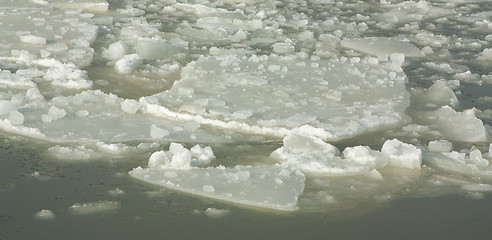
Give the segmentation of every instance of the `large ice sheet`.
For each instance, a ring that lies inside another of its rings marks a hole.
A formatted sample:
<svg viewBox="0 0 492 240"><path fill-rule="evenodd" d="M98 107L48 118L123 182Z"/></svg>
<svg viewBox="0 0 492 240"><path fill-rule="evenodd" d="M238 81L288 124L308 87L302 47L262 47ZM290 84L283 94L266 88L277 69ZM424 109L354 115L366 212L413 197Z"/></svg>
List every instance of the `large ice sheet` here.
<svg viewBox="0 0 492 240"><path fill-rule="evenodd" d="M409 103L409 96L405 89L406 78L400 67L401 59L397 58L385 64L374 64L371 58L361 59L357 58L334 61L315 59L305 59L293 55L284 57L273 55L251 55L237 56L228 54L217 56L204 56L182 68L181 79L168 91L154 95L160 101L152 104L142 98L142 111L157 116L191 120L216 127L252 133L283 137L294 131L307 135L314 135L326 140L338 140L352 137L359 134L400 124L405 118L404 111Z"/></svg>

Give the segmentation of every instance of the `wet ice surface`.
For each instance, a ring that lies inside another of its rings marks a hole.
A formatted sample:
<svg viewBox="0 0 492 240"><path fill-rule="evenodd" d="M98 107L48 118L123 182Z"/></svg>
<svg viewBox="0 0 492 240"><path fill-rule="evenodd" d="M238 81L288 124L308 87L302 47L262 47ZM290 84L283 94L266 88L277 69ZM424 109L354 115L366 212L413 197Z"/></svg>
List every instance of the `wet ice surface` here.
<svg viewBox="0 0 492 240"><path fill-rule="evenodd" d="M72 164L118 160L127 166L122 176L150 184L149 189L171 189L189 196L242 206L278 211L321 212L334 208L348 207L367 202L377 202L411 196L435 196L458 193L475 198L483 197L492 190L491 145L492 104L491 5L485 1L417 1L344 2L326 1L143 1L9 1L0 8L0 26L4 34L0 41L0 127L5 137L36 143L45 158ZM101 199L86 201L73 200L74 212L95 213L119 211L127 206L123 203ZM40 208L31 214L50 216Z"/></svg>

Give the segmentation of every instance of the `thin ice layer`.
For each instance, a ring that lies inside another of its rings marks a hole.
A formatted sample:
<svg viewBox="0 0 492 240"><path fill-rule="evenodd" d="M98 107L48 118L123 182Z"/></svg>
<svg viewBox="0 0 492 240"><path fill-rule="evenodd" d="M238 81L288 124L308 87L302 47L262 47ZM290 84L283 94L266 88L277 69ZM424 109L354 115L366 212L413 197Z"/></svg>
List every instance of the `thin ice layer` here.
<svg viewBox="0 0 492 240"><path fill-rule="evenodd" d="M226 168L222 167L212 168L194 168L186 170L175 169L137 168L129 172L132 177L153 184L191 194L242 205L271 209L285 211L294 211L298 209L297 204L299 195L302 194L304 187L304 175L300 173L291 172L279 166L274 165L272 166L237 166L233 168Z"/></svg>
<svg viewBox="0 0 492 240"><path fill-rule="evenodd" d="M203 56L182 69L180 80L168 91L155 95L160 102L153 104L141 99L143 111L154 115L179 119L192 119L200 123L217 127L280 137L286 136L293 131L300 131L304 134L317 136L327 140L338 140L352 137L359 134L396 125L402 122L405 116L404 112L409 103L409 96L405 89L405 76L400 67L399 59L387 64L372 64L370 60L357 58L337 61L303 59L295 56L280 57L275 55L249 56L223 55L221 56Z"/></svg>

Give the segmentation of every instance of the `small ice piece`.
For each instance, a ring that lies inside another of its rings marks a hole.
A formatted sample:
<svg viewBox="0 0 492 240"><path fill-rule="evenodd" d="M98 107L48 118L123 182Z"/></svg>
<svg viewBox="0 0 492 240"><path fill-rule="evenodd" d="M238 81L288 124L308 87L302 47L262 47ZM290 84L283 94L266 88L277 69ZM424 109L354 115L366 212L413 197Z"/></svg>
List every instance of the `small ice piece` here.
<svg viewBox="0 0 492 240"><path fill-rule="evenodd" d="M43 114L42 117L42 121L46 123L49 123L56 120L62 119L66 115L66 111L62 109L60 109L55 106L51 106L51 107L47 114Z"/></svg>
<svg viewBox="0 0 492 240"><path fill-rule="evenodd" d="M57 145L56 146L50 147L47 151L50 155L58 159L63 160L84 160L93 159L99 157L100 155L93 150L89 149L84 146L70 147L65 147Z"/></svg>
<svg viewBox="0 0 492 240"><path fill-rule="evenodd" d="M475 149L470 152L469 157L470 161L477 165L477 166L482 167L486 167L489 165L489 161L483 158L481 151L479 149Z"/></svg>
<svg viewBox="0 0 492 240"><path fill-rule="evenodd" d="M317 117L313 115L300 114L296 114L284 120L285 123L287 127L292 128L307 124L308 123L315 121Z"/></svg>
<svg viewBox="0 0 492 240"><path fill-rule="evenodd" d="M381 174L377 169L374 169L372 170L366 174L365 175L366 177L376 180L383 180L384 178Z"/></svg>
<svg viewBox="0 0 492 240"><path fill-rule="evenodd" d="M119 41L114 43L109 46L106 52L106 54L109 59L116 60L123 58L128 52L128 48L129 48L127 44L121 41Z"/></svg>
<svg viewBox="0 0 492 240"><path fill-rule="evenodd" d="M149 159L148 166L152 169L178 169L183 170L190 169L196 166L202 166L206 165L211 162L211 160L215 158L212 148L207 146L203 148L198 144L193 147L189 150L182 145L178 143L171 143L168 151L158 151L153 153Z"/></svg>
<svg viewBox="0 0 492 240"><path fill-rule="evenodd" d="M22 125L24 121L24 115L18 111L14 111L9 114L8 118L11 124L12 123L14 125Z"/></svg>
<svg viewBox="0 0 492 240"><path fill-rule="evenodd" d="M207 208L204 213L208 216L212 218L220 218L225 216L229 214L230 214L231 211L228 209L223 209L211 208Z"/></svg>
<svg viewBox="0 0 492 240"><path fill-rule="evenodd" d="M0 100L0 116L7 116L12 112L17 110L17 109L14 104L13 105L10 101L6 101L2 100L1 102Z"/></svg>
<svg viewBox="0 0 492 240"><path fill-rule="evenodd" d="M141 103L135 100L131 99L126 99L122 102L121 103L121 109L125 112L130 114L134 114L137 112L141 105Z"/></svg>
<svg viewBox="0 0 492 240"><path fill-rule="evenodd" d="M155 39L143 38L138 41L136 48L136 53L143 58L147 60L167 59L171 58L178 53L184 51L179 47L175 46L164 41L159 39Z"/></svg>
<svg viewBox="0 0 492 240"><path fill-rule="evenodd" d="M455 106L458 101L458 100L453 90L448 87L444 81L440 80L437 80L431 87L425 91L425 93L424 97L426 102L436 104L434 105L441 106L446 106L444 105Z"/></svg>
<svg viewBox="0 0 492 240"><path fill-rule="evenodd" d="M136 70L139 66L143 64L143 59L139 56L136 54L130 54L124 56L119 60L116 62L114 67L116 71L120 74L129 74Z"/></svg>
<svg viewBox="0 0 492 240"><path fill-rule="evenodd" d="M463 185L463 190L464 189L468 191L479 192L492 192L492 185L488 184L469 184L464 186Z"/></svg>
<svg viewBox="0 0 492 240"><path fill-rule="evenodd" d="M383 59L387 59L393 53L402 53L406 57L422 57L424 56L419 49L412 44L408 42L401 41L396 39L380 37L368 37L370 38L356 39L346 39L341 41L341 46L347 48L357 50L377 57Z"/></svg>
<svg viewBox="0 0 492 240"><path fill-rule="evenodd" d="M280 42L281 43L276 43L272 45L273 51L274 52L280 54L291 54L295 52L295 48L292 44L288 43Z"/></svg>
<svg viewBox="0 0 492 240"><path fill-rule="evenodd" d="M117 196L122 195L125 193L124 191L118 188L110 190L109 189L108 193L113 196Z"/></svg>
<svg viewBox="0 0 492 240"><path fill-rule="evenodd" d="M430 141L428 144L428 145L427 149L432 152L448 152L452 151L453 146L452 143L446 140L437 140L435 141Z"/></svg>
<svg viewBox="0 0 492 240"><path fill-rule="evenodd" d="M183 126L186 131L193 132L199 128L200 128L200 124L198 122L192 121L190 122L189 122L185 124L183 125L185 126Z"/></svg>
<svg viewBox="0 0 492 240"><path fill-rule="evenodd" d="M50 220L55 218L56 216L52 211L45 209L43 209L35 214L35 218L42 220Z"/></svg>
<svg viewBox="0 0 492 240"><path fill-rule="evenodd" d="M204 185L202 188L203 191L206 192L211 193L215 191L214 187L211 185Z"/></svg>
<svg viewBox="0 0 492 240"><path fill-rule="evenodd" d="M404 168L413 169L420 169L422 164L422 151L411 144L403 143L396 139L391 140L387 140L382 146L381 153L385 154L388 158L388 166Z"/></svg>
<svg viewBox="0 0 492 240"><path fill-rule="evenodd" d="M83 10L91 12L107 12L109 7L109 3L105 0L73 0L69 1L51 0L53 1L49 1L51 5L55 7L68 9Z"/></svg>
<svg viewBox="0 0 492 240"><path fill-rule="evenodd" d="M477 58L478 60L483 61L492 61L492 48L487 48L485 49L481 52Z"/></svg>
<svg viewBox="0 0 492 240"><path fill-rule="evenodd" d="M46 38L38 36L32 35L21 35L20 37L20 41L24 43L32 44L37 45L45 45L46 43Z"/></svg>
<svg viewBox="0 0 492 240"><path fill-rule="evenodd" d="M155 125L151 125L150 132L151 137L156 139L160 139L164 137L169 135L171 133L168 130L160 128Z"/></svg>
<svg viewBox="0 0 492 240"><path fill-rule="evenodd" d="M111 211L118 209L121 205L121 203L117 201L100 201L96 202L78 203L77 203L71 206L69 209L70 212L76 215L80 215L91 214L102 212Z"/></svg>
<svg viewBox="0 0 492 240"><path fill-rule="evenodd" d="M492 143L490 143L489 146L488 154L489 158L492 158Z"/></svg>

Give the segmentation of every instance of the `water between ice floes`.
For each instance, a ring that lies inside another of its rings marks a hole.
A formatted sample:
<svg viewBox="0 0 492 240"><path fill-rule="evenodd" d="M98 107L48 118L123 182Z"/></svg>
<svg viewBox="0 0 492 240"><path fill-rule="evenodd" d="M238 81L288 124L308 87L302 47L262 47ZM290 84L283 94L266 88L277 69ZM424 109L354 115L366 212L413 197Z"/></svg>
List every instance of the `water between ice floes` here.
<svg viewBox="0 0 492 240"><path fill-rule="evenodd" d="M87 163L93 160L124 162L125 168L107 174L127 178L150 189L169 189L188 197L223 202L244 207L276 211L317 212L369 202L379 202L411 196L435 196L457 193L480 199L492 190L491 102L492 96L492 24L489 20L492 7L487 1L382 1L378 2L332 1L144 1L61 0L49 1L9 1L0 8L0 25L3 34L0 50L0 128L7 144L30 144L47 162L26 177L49 182L59 176L54 165ZM74 214L115 211L127 206L123 203L102 198L89 201L75 200L66 210ZM31 214L40 219L54 219L57 213L41 208ZM219 209L210 208L207 214L228 215ZM126 192L109 189L113 197Z"/></svg>

